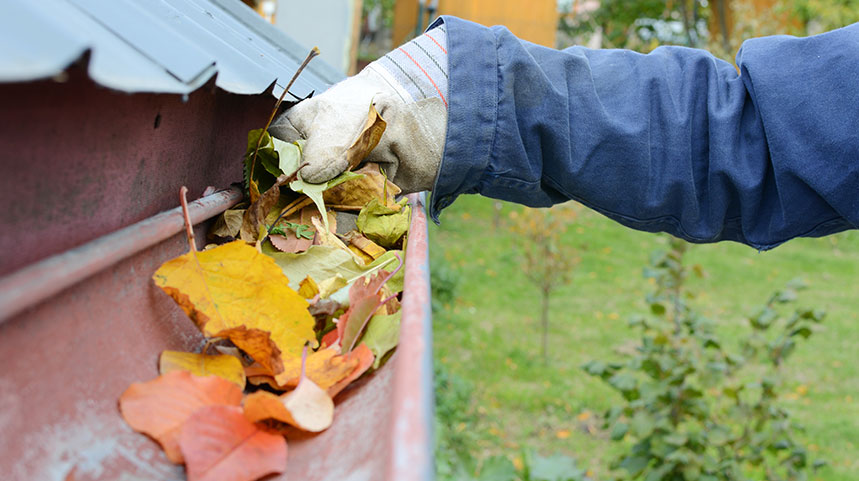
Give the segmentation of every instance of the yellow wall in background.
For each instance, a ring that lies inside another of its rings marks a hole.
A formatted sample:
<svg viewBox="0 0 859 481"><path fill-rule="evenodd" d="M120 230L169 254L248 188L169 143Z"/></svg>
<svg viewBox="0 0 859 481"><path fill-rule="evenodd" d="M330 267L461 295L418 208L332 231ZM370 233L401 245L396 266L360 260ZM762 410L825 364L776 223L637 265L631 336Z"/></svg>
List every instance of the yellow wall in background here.
<svg viewBox="0 0 859 481"><path fill-rule="evenodd" d="M554 48L558 16L556 0L439 0L437 15L452 15L488 26L503 25L507 27L519 38ZM413 37L417 21L418 7L418 0L397 0L394 8L393 45L399 45ZM428 24L425 18L424 27Z"/></svg>

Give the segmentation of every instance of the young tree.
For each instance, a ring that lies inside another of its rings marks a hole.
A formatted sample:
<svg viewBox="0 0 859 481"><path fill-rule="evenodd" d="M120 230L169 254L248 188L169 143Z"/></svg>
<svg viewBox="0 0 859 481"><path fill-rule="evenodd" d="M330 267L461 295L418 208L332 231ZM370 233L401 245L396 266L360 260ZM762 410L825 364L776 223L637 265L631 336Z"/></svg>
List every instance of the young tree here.
<svg viewBox="0 0 859 481"><path fill-rule="evenodd" d="M542 335L541 339L543 361L548 361L548 336L550 297L558 287L568 284L572 281L573 268L579 261L574 248L561 240L561 236L575 219L577 213L571 207L562 205L549 209L524 209L510 214L513 221L512 230L516 237L523 274L539 289L541 302L540 314Z"/></svg>

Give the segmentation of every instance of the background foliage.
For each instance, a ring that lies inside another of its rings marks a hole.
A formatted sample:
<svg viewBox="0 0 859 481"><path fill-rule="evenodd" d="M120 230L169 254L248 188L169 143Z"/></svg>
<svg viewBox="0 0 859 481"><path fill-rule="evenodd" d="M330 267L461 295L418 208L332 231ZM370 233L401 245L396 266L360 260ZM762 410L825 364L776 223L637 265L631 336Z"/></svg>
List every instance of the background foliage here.
<svg viewBox="0 0 859 481"><path fill-rule="evenodd" d="M510 215L521 208L503 203L498 228L492 227L496 211L493 200L465 195L442 214L442 226L430 228L432 273L446 271L456 286L434 315L434 346L436 363L467 386L451 411L463 415L454 423L440 417L437 435L442 443L456 432L459 443L447 452L462 453L473 460L473 467L500 455L517 466L524 462L523 451L533 450L546 457L558 453L574 458L592 479L608 479L610 463L631 446L629 439L614 443L602 415L622 398L607 384L579 368L593 359L614 359L633 350L639 336L628 324L629 317L651 309L644 299L656 283L640 275L653 249L667 249L669 238L630 230L583 208L574 223L561 235L561 241L575 248L581 258L569 285L560 287L552 299L548 363L543 363L540 351L539 290L522 275ZM774 290L801 276L812 287L802 293L802 305L825 309L828 317L807 343L800 343L783 370L786 382L778 392L778 401L806 431L797 438L805 443L810 460L821 458L828 462L810 480L853 481L859 467L859 366L856 362L856 327L859 322L859 302L854 287L859 276L859 232L853 231L819 239L797 239L764 254L734 243L691 246L685 256L688 266L700 265L702 273L685 280L700 315L719 320L714 327L724 345L737 346L748 332L748 318ZM439 455L440 464L452 458Z"/></svg>

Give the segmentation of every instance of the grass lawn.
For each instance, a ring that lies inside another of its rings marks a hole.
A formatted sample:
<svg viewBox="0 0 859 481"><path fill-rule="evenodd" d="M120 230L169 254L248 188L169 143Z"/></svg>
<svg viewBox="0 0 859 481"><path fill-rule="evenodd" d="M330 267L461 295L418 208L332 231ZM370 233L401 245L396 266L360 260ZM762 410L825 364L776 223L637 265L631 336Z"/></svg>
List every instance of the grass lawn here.
<svg viewBox="0 0 859 481"><path fill-rule="evenodd" d="M571 284L558 289L550 304L549 362L544 363L540 353L539 294L522 274L507 216L523 208L504 203L498 229L493 226L493 201L476 196L464 196L442 214L442 227L430 226L432 269L449 272L458 282L455 299L434 314L434 346L436 362L472 386L470 405L461 408L474 413L450 430L470 433L468 448L477 460L500 454L515 460L523 448L536 448L541 454L562 453L572 456L597 479L605 479L609 462L618 449L601 428L597 416L619 399L619 395L578 368L590 359L619 359L616 348L635 339L635 333L625 325L630 314L646 312L644 295L651 288L641 274L650 252L667 242L663 236L632 231L583 208L563 237L581 257ZM854 231L820 239L797 239L764 254L735 243L692 246L686 257L688 264L700 264L707 275L689 280L688 287L699 295L690 303L707 316L721 321L729 338L736 338L737 327L776 289L795 277L802 277L809 285L795 305L826 309L828 315L821 328L787 361L787 373L794 391L784 395L784 403L806 429L805 440L811 452L830 463L811 479L846 481L859 479L859 343L859 232Z"/></svg>

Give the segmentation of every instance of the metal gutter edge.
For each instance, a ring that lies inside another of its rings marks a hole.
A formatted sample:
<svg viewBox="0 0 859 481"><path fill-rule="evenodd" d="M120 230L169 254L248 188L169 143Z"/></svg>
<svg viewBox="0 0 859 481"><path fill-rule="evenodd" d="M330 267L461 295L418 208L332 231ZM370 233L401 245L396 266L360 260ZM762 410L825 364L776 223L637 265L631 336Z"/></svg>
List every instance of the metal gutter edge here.
<svg viewBox="0 0 859 481"><path fill-rule="evenodd" d="M36 262L0 279L0 324L26 309L43 301L71 286L113 265L130 256L180 233L185 228L181 206L161 213L70 250ZM197 224L223 212L240 201L243 195L237 188L230 188L196 200L188 204L191 223Z"/></svg>
<svg viewBox="0 0 859 481"><path fill-rule="evenodd" d="M434 396L432 350L431 301L427 219L424 208L425 193L408 195L411 208L411 222L405 257L405 287L403 293L400 339L397 349L393 394L390 442L392 456L389 461L385 480L390 481L410 480L419 481L434 481Z"/></svg>

